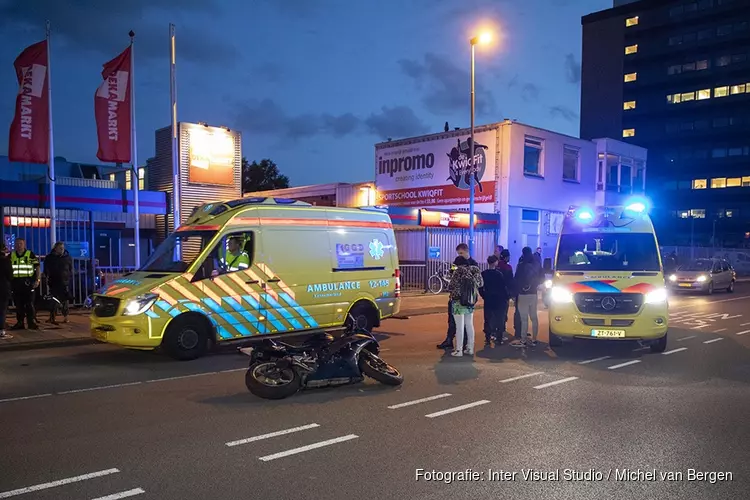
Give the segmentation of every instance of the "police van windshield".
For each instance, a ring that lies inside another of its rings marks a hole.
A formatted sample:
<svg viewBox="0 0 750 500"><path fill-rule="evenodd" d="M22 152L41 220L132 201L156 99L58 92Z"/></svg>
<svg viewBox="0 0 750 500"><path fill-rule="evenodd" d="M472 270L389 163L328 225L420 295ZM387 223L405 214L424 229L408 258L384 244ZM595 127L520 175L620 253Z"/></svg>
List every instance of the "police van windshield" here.
<svg viewBox="0 0 750 500"><path fill-rule="evenodd" d="M557 257L556 270L565 271L660 271L658 251L654 235L649 233L616 233L592 232L587 233L563 234L560 239Z"/></svg>
<svg viewBox="0 0 750 500"><path fill-rule="evenodd" d="M174 232L160 244L139 271L181 273L186 272L198 255L210 242L216 234L216 230L189 230Z"/></svg>

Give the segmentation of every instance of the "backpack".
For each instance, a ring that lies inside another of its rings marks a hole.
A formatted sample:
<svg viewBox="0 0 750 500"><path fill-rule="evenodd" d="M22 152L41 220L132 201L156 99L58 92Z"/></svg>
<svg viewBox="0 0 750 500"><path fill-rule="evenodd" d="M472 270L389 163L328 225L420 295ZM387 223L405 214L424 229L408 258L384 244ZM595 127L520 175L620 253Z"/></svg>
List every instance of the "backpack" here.
<svg viewBox="0 0 750 500"><path fill-rule="evenodd" d="M470 275L462 279L459 288L459 302L461 306L468 307L474 307L478 300L478 291L472 276Z"/></svg>

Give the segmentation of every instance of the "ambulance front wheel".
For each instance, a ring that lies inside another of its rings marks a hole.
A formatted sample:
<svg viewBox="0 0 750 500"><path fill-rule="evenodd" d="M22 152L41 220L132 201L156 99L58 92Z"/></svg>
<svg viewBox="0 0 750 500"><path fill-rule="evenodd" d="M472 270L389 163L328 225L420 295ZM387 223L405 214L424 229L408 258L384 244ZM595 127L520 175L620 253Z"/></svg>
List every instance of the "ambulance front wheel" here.
<svg viewBox="0 0 750 500"><path fill-rule="evenodd" d="M167 328L163 341L163 346L168 355L175 359L184 361L196 359L203 356L207 351L209 346L210 332L210 326L204 317L198 314L185 314L174 319Z"/></svg>

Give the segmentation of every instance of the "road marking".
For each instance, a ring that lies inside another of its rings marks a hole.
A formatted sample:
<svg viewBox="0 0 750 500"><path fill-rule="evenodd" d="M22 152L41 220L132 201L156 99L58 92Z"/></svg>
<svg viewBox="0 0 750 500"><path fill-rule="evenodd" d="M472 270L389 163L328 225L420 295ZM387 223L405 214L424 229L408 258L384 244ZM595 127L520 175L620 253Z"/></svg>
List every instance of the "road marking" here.
<svg viewBox="0 0 750 500"><path fill-rule="evenodd" d="M566 378L547 383L539 385L534 387L536 389L542 389L556 385L572 381L578 379L578 377L569 377L567 378Z"/></svg>
<svg viewBox="0 0 750 500"><path fill-rule="evenodd" d="M612 370L631 365L636 364L642 362L639 360L633 360L619 364L610 366L609 365L608 369Z"/></svg>
<svg viewBox="0 0 750 500"><path fill-rule="evenodd" d="M687 350L689 348L683 347L681 348L679 348L668 351L661 353L664 355L668 355L679 352Z"/></svg>
<svg viewBox="0 0 750 500"><path fill-rule="evenodd" d="M738 332L737 331L736 335L744 335L748 333L750 333L750 330L744 330L746 331Z"/></svg>
<svg viewBox="0 0 750 500"><path fill-rule="evenodd" d="M678 341L683 341L692 339L697 337L694 335L692 336L685 337L678 339L676 340Z"/></svg>
<svg viewBox="0 0 750 500"><path fill-rule="evenodd" d="M515 381L543 374L545 372L536 372L528 374L527 374L514 377L502 380L500 380L500 383L506 383Z"/></svg>
<svg viewBox="0 0 750 500"><path fill-rule="evenodd" d="M306 425L274 432L256 436L235 441L225 443L227 447L231 447L257 441L271 438L292 433L298 432L304 430L321 427L316 423Z"/></svg>
<svg viewBox="0 0 750 500"><path fill-rule="evenodd" d="M245 371L249 368L244 367L242 368L240 368L223 370L216 372L217 374L220 373L230 373L242 371Z"/></svg>
<svg viewBox="0 0 750 500"><path fill-rule="evenodd" d="M305 446L270 455L259 457L260 461L269 461L284 457L301 453L315 449L351 440L358 438L359 436L353 434L348 435L324 441L315 443Z"/></svg>
<svg viewBox="0 0 750 500"><path fill-rule="evenodd" d="M130 497L145 493L144 489L138 488L109 495L102 497L98 497L92 500L116 500Z"/></svg>
<svg viewBox="0 0 750 500"><path fill-rule="evenodd" d="M712 333L719 333L727 330L725 329L727 328L723 328L721 329L716 330Z"/></svg>
<svg viewBox="0 0 750 500"><path fill-rule="evenodd" d="M720 337L713 339L702 342L705 344L708 344L716 342L723 340L723 337Z"/></svg>
<svg viewBox="0 0 750 500"><path fill-rule="evenodd" d="M650 347L648 346L642 346L644 347L640 347L633 350L633 352L636 352L650 349Z"/></svg>
<svg viewBox="0 0 750 500"><path fill-rule="evenodd" d="M26 400L52 396L52 393L48 393L46 394L41 394L28 396L16 397L12 398L0 399L0 403L16 401Z"/></svg>
<svg viewBox="0 0 750 500"><path fill-rule="evenodd" d="M135 382L102 386L93 387L81 389L72 390L57 392L58 395L70 394L86 392L100 390L114 388L124 387L138 385L143 384L139 381L140 382Z"/></svg>
<svg viewBox="0 0 750 500"><path fill-rule="evenodd" d="M13 497L23 494L52 488L77 482L79 482L120 472L119 469L112 468L95 472L59 480L18 489L4 492L0 492L0 499Z"/></svg>
<svg viewBox="0 0 750 500"><path fill-rule="evenodd" d="M604 360L611 358L611 356L602 356L604 357L600 357L592 359L579 362L578 364L581 365L592 363Z"/></svg>
<svg viewBox="0 0 750 500"><path fill-rule="evenodd" d="M219 372L203 372L205 373L200 373L178 376L170 377L155 379L147 380L146 383L150 383L167 381L176 380L201 376L210 375L218 373Z"/></svg>
<svg viewBox="0 0 750 500"><path fill-rule="evenodd" d="M425 417L429 418L433 418L460 411L482 405L489 403L491 401L485 400L482 400L452 408L425 415Z"/></svg>
<svg viewBox="0 0 750 500"><path fill-rule="evenodd" d="M391 409L396 409L410 406L447 397L451 396L450 392L428 397L420 399L389 406L386 408Z"/></svg>
<svg viewBox="0 0 750 500"><path fill-rule="evenodd" d="M736 297L734 298L718 300L712 301L708 301L704 304L709 305L719 303L732 302L730 301L746 300L750 299L750 295L748 296ZM680 306L676 308L676 310L692 308L695 305L691 304L690 305Z"/></svg>
<svg viewBox="0 0 750 500"><path fill-rule="evenodd" d="M742 327L750 325L750 322L741 324L739 325Z"/></svg>

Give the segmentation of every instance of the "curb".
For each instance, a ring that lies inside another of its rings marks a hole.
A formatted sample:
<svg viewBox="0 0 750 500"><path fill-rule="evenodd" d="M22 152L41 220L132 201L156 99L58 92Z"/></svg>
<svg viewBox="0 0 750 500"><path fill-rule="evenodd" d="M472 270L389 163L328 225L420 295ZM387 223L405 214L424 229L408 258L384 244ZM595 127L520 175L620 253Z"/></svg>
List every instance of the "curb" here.
<svg viewBox="0 0 750 500"><path fill-rule="evenodd" d="M46 348L86 345L88 345L99 343L98 341L92 338L72 338L70 339L56 339L32 341L3 344L0 343L0 351L26 350L30 350Z"/></svg>

